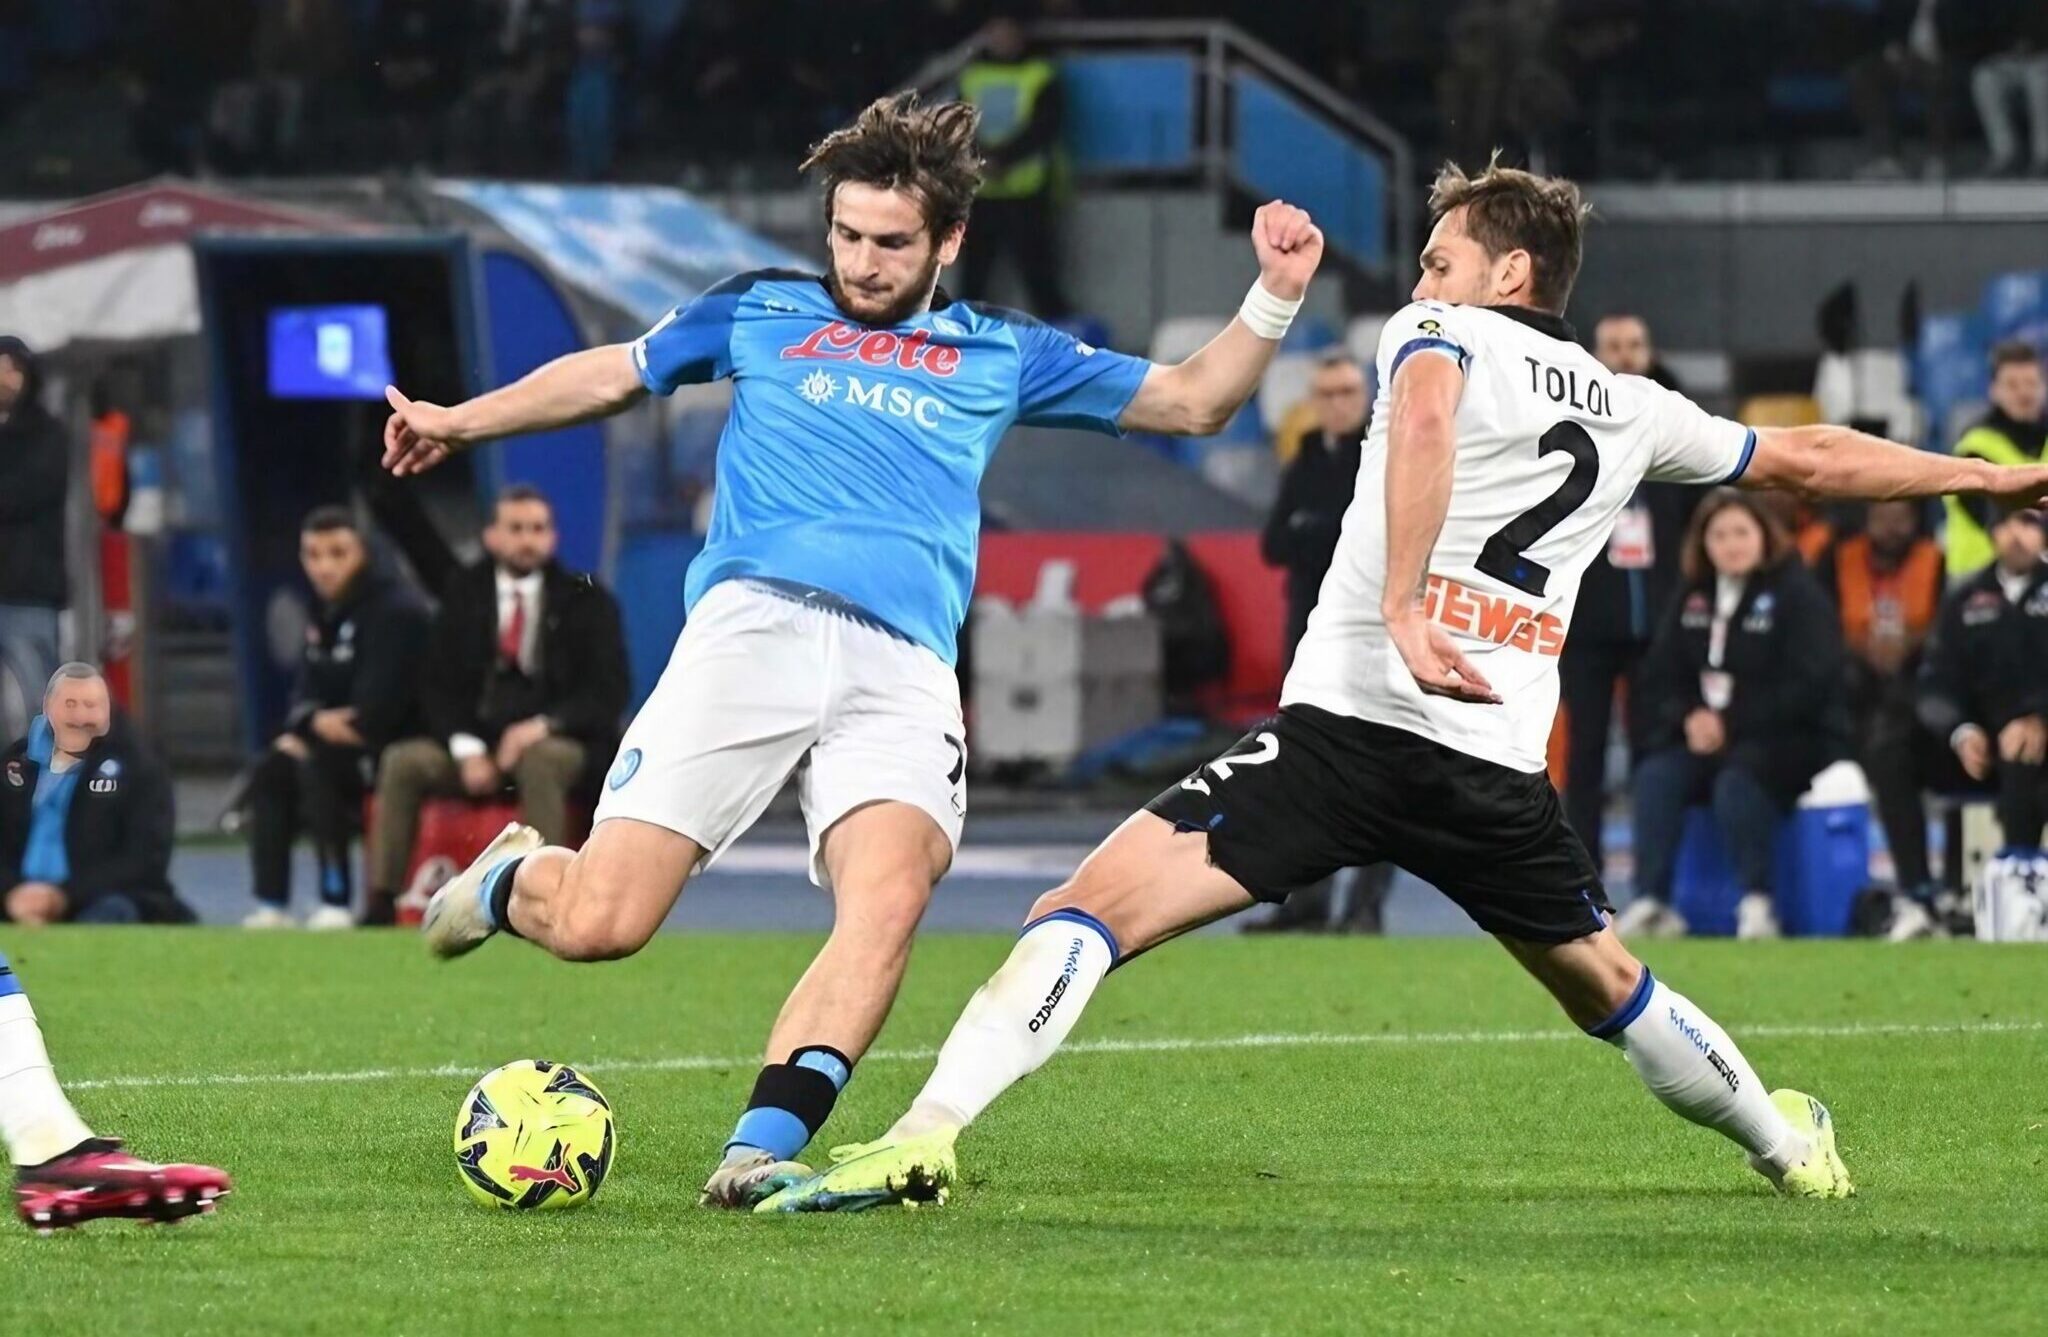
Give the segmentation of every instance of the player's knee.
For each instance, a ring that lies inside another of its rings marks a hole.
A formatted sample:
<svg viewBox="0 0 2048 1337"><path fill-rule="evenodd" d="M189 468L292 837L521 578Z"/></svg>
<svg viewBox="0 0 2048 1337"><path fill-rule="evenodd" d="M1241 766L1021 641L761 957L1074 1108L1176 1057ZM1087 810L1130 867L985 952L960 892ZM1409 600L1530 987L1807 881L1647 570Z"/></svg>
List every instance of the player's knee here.
<svg viewBox="0 0 2048 1337"><path fill-rule="evenodd" d="M842 912L835 926L835 934L843 937L851 931L876 951L906 953L929 902L932 888L928 878L913 872L904 872L875 880L862 888L857 895L842 898ZM852 913L844 912L851 905L859 907Z"/></svg>

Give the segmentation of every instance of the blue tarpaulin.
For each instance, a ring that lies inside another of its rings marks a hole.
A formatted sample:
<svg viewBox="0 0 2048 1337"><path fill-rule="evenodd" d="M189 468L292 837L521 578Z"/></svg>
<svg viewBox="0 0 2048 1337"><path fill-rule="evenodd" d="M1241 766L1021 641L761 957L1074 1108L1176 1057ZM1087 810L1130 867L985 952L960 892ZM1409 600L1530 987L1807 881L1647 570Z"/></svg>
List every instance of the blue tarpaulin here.
<svg viewBox="0 0 2048 1337"><path fill-rule="evenodd" d="M765 267L808 267L801 257L743 227L678 188L644 186L586 186L444 179L433 184L438 193L473 207L541 257L559 278L651 325L676 305L736 272Z"/></svg>

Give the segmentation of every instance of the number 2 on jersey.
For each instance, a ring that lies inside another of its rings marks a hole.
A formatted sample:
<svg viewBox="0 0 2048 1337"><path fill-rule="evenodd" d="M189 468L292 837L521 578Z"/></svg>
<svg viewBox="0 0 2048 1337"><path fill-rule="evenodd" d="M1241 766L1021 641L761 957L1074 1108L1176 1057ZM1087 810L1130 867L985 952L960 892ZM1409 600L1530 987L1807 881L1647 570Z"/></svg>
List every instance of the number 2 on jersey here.
<svg viewBox="0 0 2048 1337"><path fill-rule="evenodd" d="M1230 780L1234 767L1245 767L1267 763L1276 759L1279 748L1276 735L1269 731L1261 731L1249 740L1255 750L1243 752L1229 752L1209 763L1202 769L1212 772L1219 782ZM1209 784L1199 771L1181 782L1181 787L1207 794L1213 793Z"/></svg>
<svg viewBox="0 0 2048 1337"><path fill-rule="evenodd" d="M1474 565L1478 571L1536 597L1545 595L1550 568L1528 557L1525 551L1545 536L1590 497L1598 480L1600 463L1595 444L1583 426L1573 421L1560 422L1544 433L1538 443L1539 459L1561 450L1570 454L1574 465L1555 491L1496 532L1487 541Z"/></svg>

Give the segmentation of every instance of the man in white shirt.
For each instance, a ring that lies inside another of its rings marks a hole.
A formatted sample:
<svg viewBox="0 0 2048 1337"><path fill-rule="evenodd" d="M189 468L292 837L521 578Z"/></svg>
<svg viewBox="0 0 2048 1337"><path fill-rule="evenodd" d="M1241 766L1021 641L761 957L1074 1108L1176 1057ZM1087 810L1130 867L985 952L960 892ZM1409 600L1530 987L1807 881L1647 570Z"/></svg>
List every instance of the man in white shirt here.
<svg viewBox="0 0 2048 1337"><path fill-rule="evenodd" d="M1826 497L1904 497L1969 491L2032 499L2048 489L2048 469L1941 457L1839 427L1755 430L1713 416L1648 379L1611 373L1576 343L1561 315L1578 269L1585 207L1573 183L1494 166L1474 178L1447 166L1430 197L1435 221L1412 304L1387 322L1378 355L1380 393L1334 562L1283 690L1281 712L1123 823L1062 887L1039 900L1005 966L969 1001L920 1096L883 1138L761 1204L760 1210L830 1210L942 1198L957 1174L954 1137L1000 1093L1051 1057L1111 967L1192 928L1309 885L1338 868L1391 860L1433 883L1501 942L1590 1036L1615 1043L1654 1095L1681 1116L1727 1135L1777 1189L1801 1197L1836 1198L1852 1192L1826 1107L1799 1091L1768 1092L1729 1037L1696 1005L1654 978L1615 935L1599 874L1543 772L1562 652L1581 576L1642 480L1795 488Z"/></svg>
<svg viewBox="0 0 2048 1337"><path fill-rule="evenodd" d="M511 789L518 793L523 821L555 844L567 844L571 794L594 787L615 746L628 694L625 649L617 604L592 578L563 569L555 560L558 538L547 498L532 486L514 485L500 493L483 536L487 559L452 578L436 617L420 691L429 736L404 740L386 749L379 774L367 920L388 923L411 861L421 806L430 795L487 799Z"/></svg>

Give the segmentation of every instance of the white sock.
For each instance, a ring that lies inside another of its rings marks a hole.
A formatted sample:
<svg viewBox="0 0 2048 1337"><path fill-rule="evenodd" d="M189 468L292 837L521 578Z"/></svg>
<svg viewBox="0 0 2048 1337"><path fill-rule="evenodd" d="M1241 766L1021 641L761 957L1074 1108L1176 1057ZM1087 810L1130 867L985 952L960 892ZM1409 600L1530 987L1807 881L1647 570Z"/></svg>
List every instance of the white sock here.
<svg viewBox="0 0 2048 1337"><path fill-rule="evenodd" d="M1767 1089L1728 1035L1694 1003L1656 980L1646 966L1636 990L1619 1011L1588 1033L1617 1045L1654 1096L1682 1117L1723 1134L1779 1171L1804 1160L1808 1147L1771 1102Z"/></svg>
<svg viewBox="0 0 2048 1337"><path fill-rule="evenodd" d="M58 1084L33 1011L25 993L0 995L0 1137L16 1165L35 1165L56 1157L94 1136L68 1103Z"/></svg>
<svg viewBox="0 0 2048 1337"><path fill-rule="evenodd" d="M1061 910L1028 924L1006 962L973 996L942 1047L934 1071L910 1109L890 1131L889 1137L913 1136L944 1127L963 1128L1006 1089L1044 1064L1069 1034L1098 984L1119 956L1111 933L1101 922L1079 911Z"/></svg>

